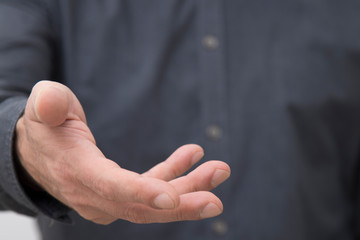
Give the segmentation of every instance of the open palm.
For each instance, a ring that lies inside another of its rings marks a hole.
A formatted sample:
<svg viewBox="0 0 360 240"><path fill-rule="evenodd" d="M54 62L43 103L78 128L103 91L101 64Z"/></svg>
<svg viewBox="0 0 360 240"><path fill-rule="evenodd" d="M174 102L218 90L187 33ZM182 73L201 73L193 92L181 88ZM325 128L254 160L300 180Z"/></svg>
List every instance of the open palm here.
<svg viewBox="0 0 360 240"><path fill-rule="evenodd" d="M180 147L169 158L142 174L136 173L122 168L113 161L105 157L97 147L93 136L86 123L85 115L80 103L70 89L58 83L47 81L43 81L35 85L29 98L24 114L19 120L16 127L17 139L16 147L21 164L35 181L39 185L50 194L77 212L86 219L101 224L108 224L118 219L123 219L138 223L164 222L201 219L215 216L221 213L223 208L221 201L209 191L227 179L230 175L230 167L223 162L219 161L208 161L186 175L181 176L201 159L204 153L200 146L191 144Z"/></svg>

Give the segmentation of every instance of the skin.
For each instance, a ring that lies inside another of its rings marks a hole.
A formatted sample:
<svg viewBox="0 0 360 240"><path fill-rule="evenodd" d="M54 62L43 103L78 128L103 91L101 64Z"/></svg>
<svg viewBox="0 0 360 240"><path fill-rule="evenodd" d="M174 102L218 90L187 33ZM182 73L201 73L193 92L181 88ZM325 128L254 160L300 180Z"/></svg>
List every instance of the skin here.
<svg viewBox="0 0 360 240"><path fill-rule="evenodd" d="M85 219L100 224L110 224L118 219L122 219L137 223L170 222L188 220L198 220L219 215L223 210L223 205L219 198L209 191L225 181L230 175L230 168L226 163L219 161L207 161L186 175L181 176L203 157L204 153L201 147L193 144L185 145L177 149L169 158L142 174L123 169L113 161L106 158L96 145L95 139L87 126L85 115L81 105L75 95L65 86L55 82L41 81L34 86L27 103L24 114L17 123L16 128L17 139L16 149L21 164L37 185L62 202L80 214Z"/></svg>

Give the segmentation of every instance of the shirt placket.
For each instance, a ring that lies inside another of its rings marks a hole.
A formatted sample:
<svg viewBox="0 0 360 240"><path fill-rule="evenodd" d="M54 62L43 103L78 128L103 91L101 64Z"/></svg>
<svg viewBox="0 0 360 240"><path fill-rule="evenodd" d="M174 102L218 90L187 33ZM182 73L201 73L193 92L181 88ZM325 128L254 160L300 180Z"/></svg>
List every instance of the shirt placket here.
<svg viewBox="0 0 360 240"><path fill-rule="evenodd" d="M198 31L199 55L199 76L201 83L202 125L203 137L206 159L219 159L226 162L230 161L229 155L228 144L229 133L228 128L227 86L227 82L225 68L225 43L224 15L223 6L224 2L221 0L199 0L199 27ZM227 221L221 216L211 220L209 225L210 235L207 237L215 238L229 236L229 227ZM222 193L226 196L227 188L222 188Z"/></svg>
<svg viewBox="0 0 360 240"><path fill-rule="evenodd" d="M205 150L209 157L222 159L227 157L227 139L228 135L227 126L227 113L226 98L227 100L226 78L224 66L224 35L223 1L219 0L199 0L199 27L198 31L199 57L199 77L201 82L202 124L203 137Z"/></svg>

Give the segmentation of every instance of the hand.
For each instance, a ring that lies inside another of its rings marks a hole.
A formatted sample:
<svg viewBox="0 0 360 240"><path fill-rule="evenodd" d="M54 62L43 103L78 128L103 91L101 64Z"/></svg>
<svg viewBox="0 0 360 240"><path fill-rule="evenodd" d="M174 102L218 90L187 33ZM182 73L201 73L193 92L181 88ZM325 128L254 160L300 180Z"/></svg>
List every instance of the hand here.
<svg viewBox="0 0 360 240"><path fill-rule="evenodd" d="M176 150L166 161L162 162L143 174L132 172L122 168L113 161L106 158L97 147L93 136L87 126L84 112L75 95L66 87L58 83L47 81L42 81L35 85L29 98L24 114L19 120L16 127L17 140L16 145L17 151L21 164L38 185L54 197L79 213L85 219L101 224L108 224L118 219L122 219L137 223L166 222L188 220L195 220L212 217L221 213L223 208L221 201L209 191L223 182L230 176L230 167L223 162L217 161L210 161L203 164L185 176L179 177L203 157L203 150L198 145L185 145Z"/></svg>

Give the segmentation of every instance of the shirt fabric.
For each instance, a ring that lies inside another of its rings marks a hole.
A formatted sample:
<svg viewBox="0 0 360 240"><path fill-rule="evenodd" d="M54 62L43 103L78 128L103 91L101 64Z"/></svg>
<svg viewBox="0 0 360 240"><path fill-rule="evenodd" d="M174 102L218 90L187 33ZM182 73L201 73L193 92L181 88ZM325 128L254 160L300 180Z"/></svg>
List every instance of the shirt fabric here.
<svg viewBox="0 0 360 240"><path fill-rule="evenodd" d="M272 239L276 240L299 239L360 239L359 209L360 89L360 1L310 0L114 0L0 0L0 208L12 210L37 217L44 240L87 239ZM45 193L37 193L20 184L14 168L13 142L15 125L24 108L28 94L35 83L44 78L66 84L78 97L86 113L89 126L100 148L106 156L125 168L138 172L143 172L162 161L178 147L187 143L197 143L205 148L205 160L221 159L232 167L232 177L214 191L224 202L224 214L212 219L175 223L139 225L119 220L108 226L97 225L86 221Z"/></svg>

